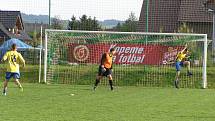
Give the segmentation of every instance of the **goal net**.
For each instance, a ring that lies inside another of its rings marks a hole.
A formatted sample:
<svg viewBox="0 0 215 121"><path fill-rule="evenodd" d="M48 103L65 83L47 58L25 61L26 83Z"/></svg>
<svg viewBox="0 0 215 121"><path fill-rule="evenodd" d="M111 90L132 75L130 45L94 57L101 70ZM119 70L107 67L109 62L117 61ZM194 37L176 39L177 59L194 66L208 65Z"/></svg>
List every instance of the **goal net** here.
<svg viewBox="0 0 215 121"><path fill-rule="evenodd" d="M176 76L175 61L176 55L184 48L186 44L188 45L189 55L188 61L191 61L191 70L193 74L191 77L187 76L187 68L182 66L180 77L180 87L189 88L199 88L201 87L206 88L207 84L206 72L207 50L207 34L193 34L171 33L141 33L119 32L89 31L80 31L58 30L46 30L45 50L44 59L44 79L46 83L70 84L79 85L92 85L94 82L98 72L98 68L102 54L109 51L109 49L114 47L118 53L114 56L113 63L114 61L113 70L113 77L114 85L123 86L136 86L159 87L168 87L172 86ZM107 81L101 81L101 84L107 84Z"/></svg>

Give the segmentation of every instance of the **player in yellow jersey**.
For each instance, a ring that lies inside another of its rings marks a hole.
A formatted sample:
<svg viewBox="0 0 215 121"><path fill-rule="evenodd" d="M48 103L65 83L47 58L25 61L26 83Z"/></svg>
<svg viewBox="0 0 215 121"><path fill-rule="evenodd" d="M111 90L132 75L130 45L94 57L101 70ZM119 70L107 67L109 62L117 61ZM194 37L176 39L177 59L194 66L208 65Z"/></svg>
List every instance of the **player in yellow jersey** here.
<svg viewBox="0 0 215 121"><path fill-rule="evenodd" d="M192 74L190 70L190 61L187 61L187 58L189 58L188 53L187 45L185 45L185 47L182 51L177 54L176 59L175 68L176 66L176 72L175 87L178 88L179 88L179 81L180 71L182 66L186 66L187 68L187 75L189 76L193 75Z"/></svg>
<svg viewBox="0 0 215 121"><path fill-rule="evenodd" d="M16 44L13 44L11 50L6 53L3 57L1 61L4 62L5 60L7 65L6 80L4 81L3 94L4 95L6 95L7 88L8 82L12 76L15 80L15 84L21 89L22 92L23 90L23 88L19 81L20 77L19 66L19 64L22 64L24 68L25 64L25 61L20 53L17 52L17 48Z"/></svg>
<svg viewBox="0 0 215 121"><path fill-rule="evenodd" d="M113 90L113 84L112 73L112 69L113 57L115 53L116 53L115 48L111 48L110 51L110 52L105 53L102 55L101 62L99 67L99 71L97 76L95 84L93 89L95 90L103 76L105 76L109 78L109 82L111 90Z"/></svg>

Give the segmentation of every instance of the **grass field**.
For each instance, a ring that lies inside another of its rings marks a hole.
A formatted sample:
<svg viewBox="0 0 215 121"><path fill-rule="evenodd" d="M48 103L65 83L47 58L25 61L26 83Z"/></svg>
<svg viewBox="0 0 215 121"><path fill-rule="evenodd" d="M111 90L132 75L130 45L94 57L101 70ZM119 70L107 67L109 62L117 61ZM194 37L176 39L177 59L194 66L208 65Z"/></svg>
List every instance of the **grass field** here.
<svg viewBox="0 0 215 121"><path fill-rule="evenodd" d="M132 87L116 87L115 91L111 92L108 86L100 86L94 93L91 89L91 86L54 85L31 84L24 83L24 92L20 92L12 83L9 84L8 96L0 96L0 103L1 107L0 120L3 121L215 121L215 105L214 101L215 97L214 90L208 89L179 89L179 90L172 88L156 88ZM70 95L74 93L74 96Z"/></svg>
<svg viewBox="0 0 215 121"><path fill-rule="evenodd" d="M143 65L131 66L118 65L114 65L114 69L113 73L114 83L120 86L132 86L155 87L171 87L175 78L175 66L159 66L161 67ZM49 83L56 84L89 85L93 83L98 72L98 64L92 65L84 65L61 65L53 66L54 70L53 73L48 71L48 76L47 80ZM194 76L190 77L186 76L186 68L182 68L180 80L181 81L180 86L186 88L201 88L202 84L202 67L192 67L191 70ZM20 69L21 73L21 81L28 83L38 83L39 77L39 65L26 65L26 67ZM215 80L214 82L215 74L214 75L215 67L207 67L207 76L208 88L213 89L215 88ZM4 80L5 78L6 66L1 64L0 67L0 80ZM42 69L42 83L43 81L43 67Z"/></svg>

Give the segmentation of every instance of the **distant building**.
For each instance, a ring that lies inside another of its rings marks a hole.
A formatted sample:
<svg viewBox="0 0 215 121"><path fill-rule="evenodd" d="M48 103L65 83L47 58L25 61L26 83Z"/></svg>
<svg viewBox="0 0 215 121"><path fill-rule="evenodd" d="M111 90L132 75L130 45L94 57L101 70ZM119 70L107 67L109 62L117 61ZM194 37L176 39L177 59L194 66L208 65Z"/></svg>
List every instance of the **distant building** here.
<svg viewBox="0 0 215 121"><path fill-rule="evenodd" d="M25 28L25 32L28 33L36 31L38 33L40 33L41 29L41 25L43 29L43 33L44 31L44 30L49 28L49 25L48 24L38 23L24 23Z"/></svg>
<svg viewBox="0 0 215 121"><path fill-rule="evenodd" d="M152 32L164 32L171 33L178 32L179 27L184 23L194 32L192 33L206 33L210 38L212 35L213 23L213 14L207 11L209 10L205 8L204 3L208 0L148 0L148 13L147 10L147 0L144 0L143 3L141 12L138 25L138 31L143 32L147 32L145 31ZM147 28L147 23L148 25L148 31Z"/></svg>
<svg viewBox="0 0 215 121"><path fill-rule="evenodd" d="M24 25L21 15L20 11L0 11L0 43L2 43L2 42L7 40L11 38L15 38L26 41L32 40L25 31Z"/></svg>
<svg viewBox="0 0 215 121"><path fill-rule="evenodd" d="M206 2L204 4L205 7L214 11L215 9L215 0L206 0Z"/></svg>

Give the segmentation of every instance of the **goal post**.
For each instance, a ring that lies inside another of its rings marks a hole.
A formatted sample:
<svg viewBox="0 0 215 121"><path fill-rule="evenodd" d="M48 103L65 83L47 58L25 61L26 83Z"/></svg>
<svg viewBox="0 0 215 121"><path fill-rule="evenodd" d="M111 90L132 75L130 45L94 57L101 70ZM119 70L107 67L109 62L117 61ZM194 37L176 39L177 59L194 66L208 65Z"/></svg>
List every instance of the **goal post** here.
<svg viewBox="0 0 215 121"><path fill-rule="evenodd" d="M134 32L118 32L96 31L61 30L55 30L47 29L45 31L44 74L44 79L45 83L57 83L80 84L92 84L97 73L97 68L101 54L108 51L112 47L116 47L117 53L114 59L114 83L117 85L125 85L156 86L160 87L167 86L171 86L175 75L174 59L177 53L183 48L186 43L188 47L191 52L192 60L191 59L192 70L194 73L193 77L189 78L185 75L186 68L183 66L181 77L182 83L182 87L199 87L196 85L201 85L202 88L207 88L207 45L207 34L178 33L156 33Z"/></svg>
<svg viewBox="0 0 215 121"><path fill-rule="evenodd" d="M203 62L203 80L202 87L203 89L207 88L207 53L208 43L207 38L207 34L205 34L204 37L204 54L203 59L204 57Z"/></svg>

